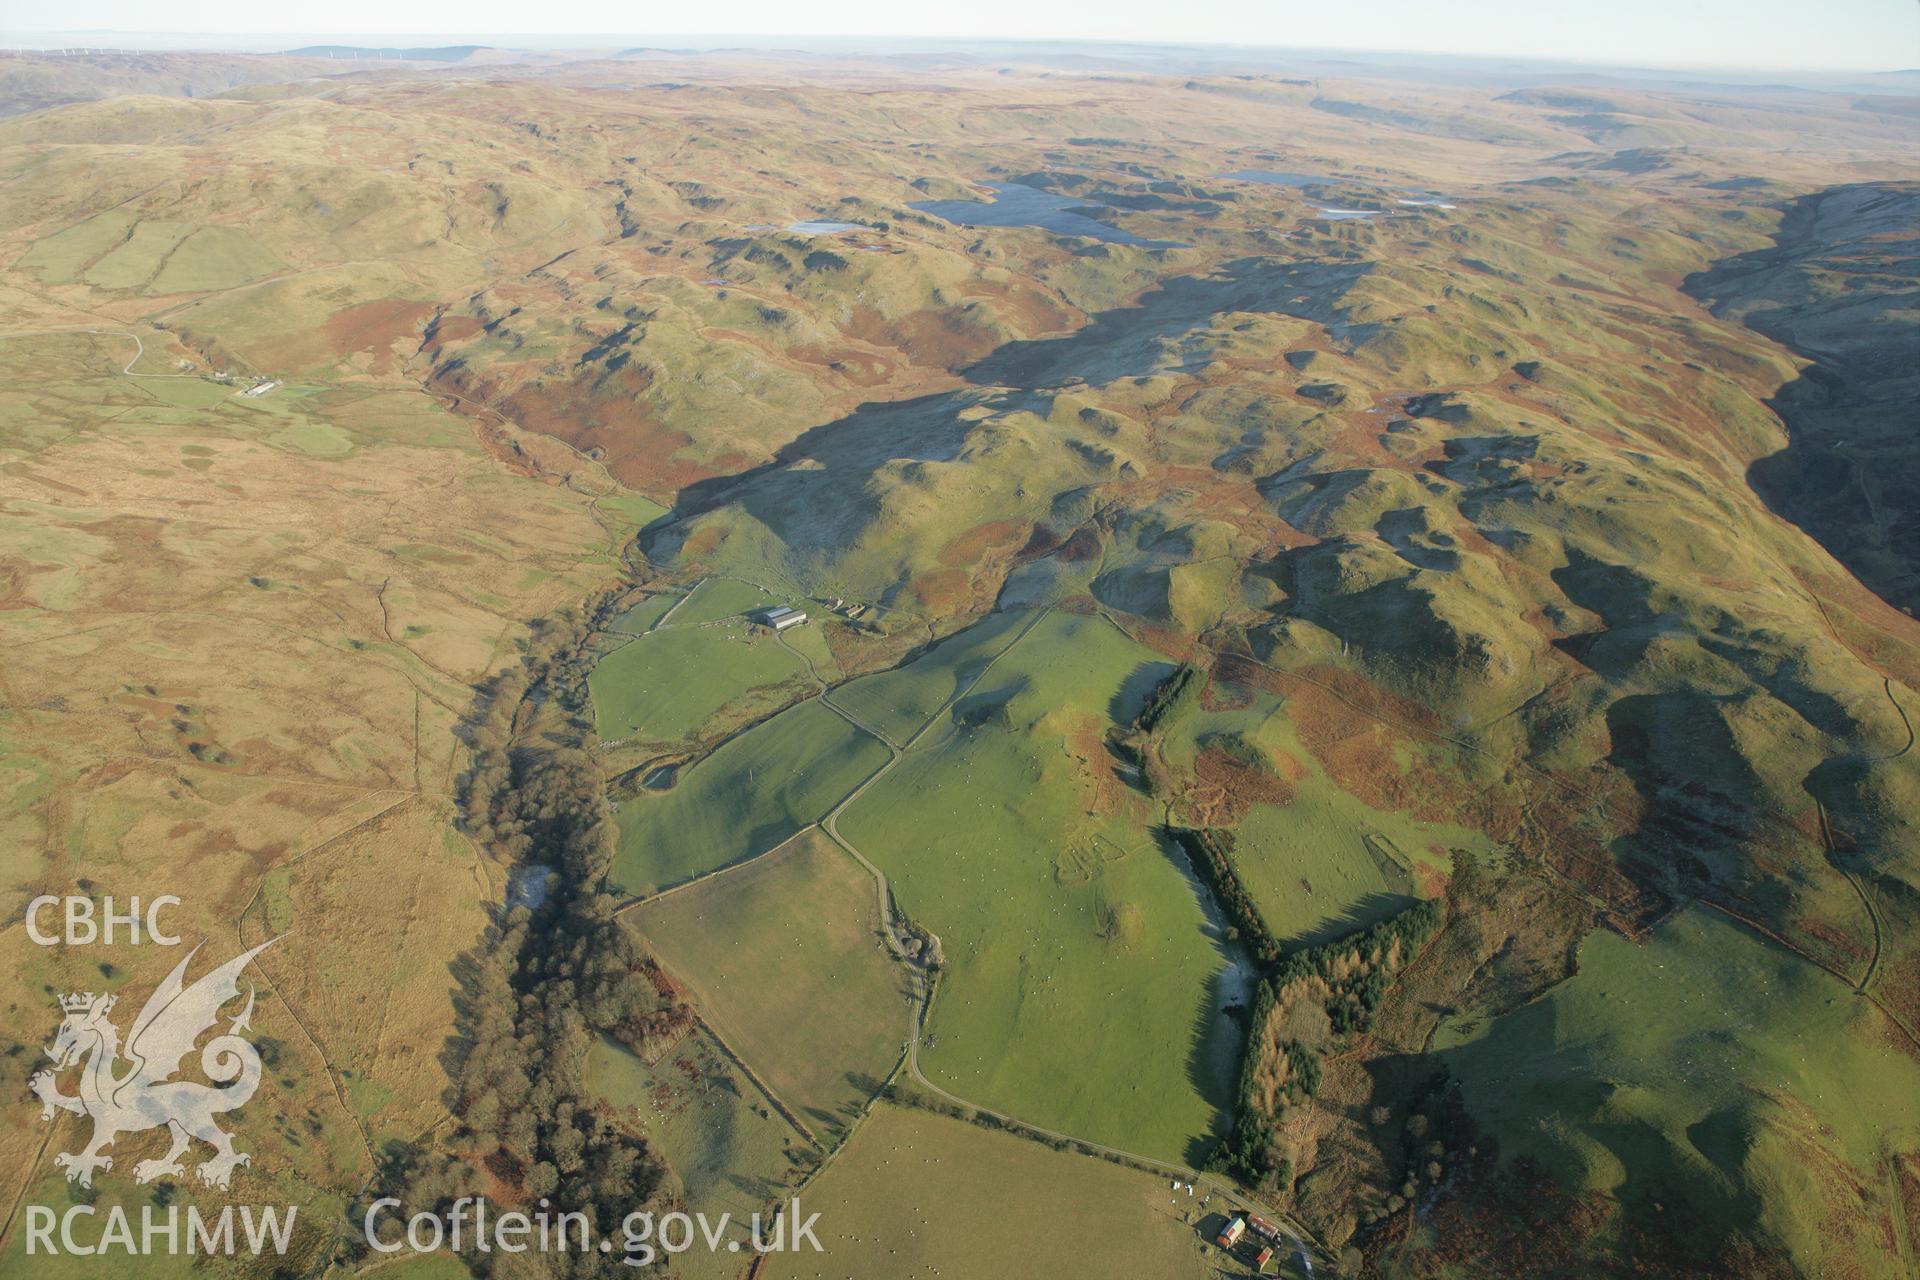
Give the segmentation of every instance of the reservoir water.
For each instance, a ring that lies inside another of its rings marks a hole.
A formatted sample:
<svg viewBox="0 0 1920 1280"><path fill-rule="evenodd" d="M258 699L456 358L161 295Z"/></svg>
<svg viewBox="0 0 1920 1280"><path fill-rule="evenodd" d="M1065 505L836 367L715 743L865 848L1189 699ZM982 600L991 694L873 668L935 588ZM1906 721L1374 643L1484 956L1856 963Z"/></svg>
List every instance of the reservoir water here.
<svg viewBox="0 0 1920 1280"><path fill-rule="evenodd" d="M1102 242L1152 248L1179 248L1178 243L1145 239L1075 211L1088 206L1087 201L1020 184L988 183L995 196L994 201L944 200L913 202L910 207L962 226L1036 227L1061 235L1094 239Z"/></svg>

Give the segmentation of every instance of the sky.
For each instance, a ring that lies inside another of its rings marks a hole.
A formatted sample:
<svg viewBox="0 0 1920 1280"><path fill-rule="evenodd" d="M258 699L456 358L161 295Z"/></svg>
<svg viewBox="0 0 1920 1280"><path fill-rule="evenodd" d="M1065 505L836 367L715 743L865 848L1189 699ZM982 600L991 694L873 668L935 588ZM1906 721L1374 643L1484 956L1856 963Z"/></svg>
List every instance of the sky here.
<svg viewBox="0 0 1920 1280"><path fill-rule="evenodd" d="M543 45L570 34L764 35L1059 39L1259 45L1301 49L1387 50L1512 56L1620 65L1870 70L1920 69L1920 4L1913 0L1314 0L811 0L728 0L723 4L660 4L637 0L327 0L326 4L247 0L65 0L56 12L69 31L205 33L208 45L258 46L263 35L516 33L539 36ZM40 5L6 4L0 32L32 30L54 12Z"/></svg>

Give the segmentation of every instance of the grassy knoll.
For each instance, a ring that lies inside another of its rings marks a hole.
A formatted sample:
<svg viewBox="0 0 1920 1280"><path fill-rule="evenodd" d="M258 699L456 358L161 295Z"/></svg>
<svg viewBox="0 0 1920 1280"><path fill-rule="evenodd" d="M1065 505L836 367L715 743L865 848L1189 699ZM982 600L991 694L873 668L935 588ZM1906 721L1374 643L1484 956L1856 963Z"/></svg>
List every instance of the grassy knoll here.
<svg viewBox="0 0 1920 1280"><path fill-rule="evenodd" d="M721 1213L752 1215L778 1196L794 1177L793 1155L801 1149L801 1137L769 1105L764 1095L735 1069L706 1035L695 1029L653 1066L604 1038L589 1055L586 1069L590 1086L626 1122L659 1144L684 1185L688 1208L716 1216Z"/></svg>
<svg viewBox="0 0 1920 1280"><path fill-rule="evenodd" d="M799 692L800 683L811 689L799 657L767 635L750 633L743 625L690 628L670 627L622 645L596 664L589 681L599 734L606 740L631 739L652 743L675 743L693 736L722 708L746 699L742 714L748 717Z"/></svg>
<svg viewBox="0 0 1920 1280"><path fill-rule="evenodd" d="M1039 1144L926 1111L879 1105L848 1147L808 1190L806 1210L821 1212L822 1254L779 1255L769 1260L768 1277L892 1280L938 1276L1121 1275L1146 1278L1201 1275L1203 1241L1181 1215L1192 1211L1187 1196L1171 1201L1166 1180L1090 1158L1057 1152Z"/></svg>
<svg viewBox="0 0 1920 1280"><path fill-rule="evenodd" d="M834 691L834 702L899 743L904 741L981 670L1031 617L1021 612L995 613L940 643L921 659L890 670L857 679Z"/></svg>
<svg viewBox="0 0 1920 1280"><path fill-rule="evenodd" d="M1887 1158L1920 1140L1920 1065L1893 1044L1877 1014L1828 975L1713 913L1696 907L1662 925L1644 946L1598 932L1582 945L1578 976L1541 999L1502 1017L1446 1024L1434 1041L1441 1060L1460 1081L1476 1126L1498 1138L1503 1157L1530 1156L1558 1175L1570 1190L1621 1198L1628 1218L1685 1213L1706 1248L1735 1228L1777 1242L1806 1274L1821 1274L1844 1258L1870 1276L1901 1274L1896 1257L1873 1246L1883 1230ZM1771 1193L1758 1199L1745 1190L1756 1185Z"/></svg>
<svg viewBox="0 0 1920 1280"><path fill-rule="evenodd" d="M1103 739L1108 726L1130 718L1163 663L1100 618L1059 613L1039 621L888 775L852 805L839 824L842 834L886 871L902 909L942 938L947 964L921 1062L932 1078L956 1093L1029 1121L1129 1149L1180 1159L1195 1153L1213 1131L1232 1074L1232 1030L1214 1016L1206 995L1225 962L1182 861L1149 834L1156 814L1115 778ZM942 649L920 660L938 664L955 651Z"/></svg>
<svg viewBox="0 0 1920 1280"><path fill-rule="evenodd" d="M639 892L672 883L769 850L808 823L819 819L886 761L886 747L813 699L794 707L732 739L680 775L677 784L663 795L643 794L619 806L620 851L613 878L628 891Z"/></svg>
<svg viewBox="0 0 1920 1280"><path fill-rule="evenodd" d="M1310 947L1389 916L1415 901L1413 879L1390 860L1374 853L1367 842L1369 814L1349 796L1324 783L1300 793L1288 806L1258 806L1236 830L1235 868L1282 945Z"/></svg>
<svg viewBox="0 0 1920 1280"><path fill-rule="evenodd" d="M873 878L818 830L806 833L775 854L735 873L645 905L627 917L714 1028L816 1132L847 1127L898 1061L907 1020L906 972L889 955L880 937Z"/></svg>

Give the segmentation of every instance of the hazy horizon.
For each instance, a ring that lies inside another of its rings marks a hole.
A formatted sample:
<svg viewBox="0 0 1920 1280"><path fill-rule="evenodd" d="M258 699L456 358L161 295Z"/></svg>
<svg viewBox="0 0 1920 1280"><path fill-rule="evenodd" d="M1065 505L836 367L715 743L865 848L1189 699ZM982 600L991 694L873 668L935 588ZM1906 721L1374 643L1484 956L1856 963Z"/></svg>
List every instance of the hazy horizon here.
<svg viewBox="0 0 1920 1280"><path fill-rule="evenodd" d="M1817 12L1779 0L1706 0L1680 7L1663 0L1621 0L1603 10L1560 11L1515 0L1472 0L1442 9L1412 0L1379 0L1334 12L1314 7L1257 5L1248 0L1203 0L1174 9L1140 0L1112 0L1097 10L1040 0L982 0L964 10L864 0L838 5L811 30L792 31L793 7L754 0L734 5L719 31L712 11L649 15L660 29L627 33L619 29L629 10L591 0L542 7L549 20L540 31L514 31L525 12L500 0L397 8L356 0L330 5L319 28L301 24L302 10L267 12L232 0L191 0L168 11L176 22L166 31L145 28L152 10L120 0L84 0L66 11L77 20L62 30L0 28L0 40L45 49L91 40L142 42L131 47L267 52L304 43L480 43L532 50L597 49L652 43L677 48L706 47L712 42L801 49L866 44L966 45L1073 44L1325 54L1459 57L1596 66L1729 71L1884 72L1920 69L1920 8L1906 0L1855 0ZM1355 42L1356 30L1375 38Z"/></svg>

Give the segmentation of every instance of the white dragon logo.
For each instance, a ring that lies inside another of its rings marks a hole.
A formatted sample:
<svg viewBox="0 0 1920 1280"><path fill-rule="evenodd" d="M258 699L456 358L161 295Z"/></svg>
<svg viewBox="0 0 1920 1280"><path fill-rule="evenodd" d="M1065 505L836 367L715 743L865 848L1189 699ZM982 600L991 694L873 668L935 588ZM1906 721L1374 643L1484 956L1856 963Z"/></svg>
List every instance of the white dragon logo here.
<svg viewBox="0 0 1920 1280"><path fill-rule="evenodd" d="M214 1124L216 1116L243 1106L254 1095L263 1071L259 1054L239 1033L248 1029L256 992L249 991L246 1007L227 1030L207 1043L201 1054L201 1068L217 1085L171 1080L201 1034L219 1020L221 1008L239 995L238 978L245 967L273 938L184 987L183 976L198 946L161 983L134 1020L126 1048L129 1069L117 1076L114 1069L120 1060L119 1031L107 1018L118 998L87 993L60 997L64 1020L47 1052L57 1068L36 1072L27 1084L43 1102L42 1121L51 1120L58 1110L91 1117L96 1127L84 1151L54 1156L69 1181L91 1187L94 1169L112 1170L112 1158L101 1154L119 1135L167 1126L173 1145L163 1158L138 1162L133 1173L138 1184L184 1174L180 1158L195 1137L213 1146L218 1154L199 1165L195 1173L201 1182L226 1189L236 1166L251 1164L251 1157L234 1149L232 1137ZM77 1096L59 1092L55 1074L83 1061Z"/></svg>

